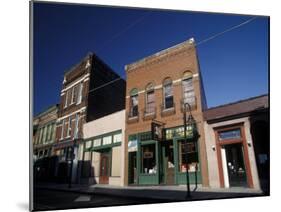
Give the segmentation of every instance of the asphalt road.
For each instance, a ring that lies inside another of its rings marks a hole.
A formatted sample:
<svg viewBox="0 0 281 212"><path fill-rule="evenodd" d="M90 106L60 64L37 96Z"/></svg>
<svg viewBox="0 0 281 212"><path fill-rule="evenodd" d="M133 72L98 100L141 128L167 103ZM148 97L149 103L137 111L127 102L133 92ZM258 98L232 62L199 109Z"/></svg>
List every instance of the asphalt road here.
<svg viewBox="0 0 281 212"><path fill-rule="evenodd" d="M148 202L147 200L137 199L131 199L119 197L103 195L95 195L97 194L92 195L82 194L71 192L57 191L45 189L36 189L34 192L34 210L54 210L63 209L76 208L95 207L114 206L129 205L140 204L151 203L155 203L156 200Z"/></svg>

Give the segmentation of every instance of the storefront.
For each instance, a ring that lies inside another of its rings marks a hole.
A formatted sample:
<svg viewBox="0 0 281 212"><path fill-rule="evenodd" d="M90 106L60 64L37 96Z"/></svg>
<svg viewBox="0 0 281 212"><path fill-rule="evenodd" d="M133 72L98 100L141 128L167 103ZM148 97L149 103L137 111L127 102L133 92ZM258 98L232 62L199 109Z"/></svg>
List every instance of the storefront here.
<svg viewBox="0 0 281 212"><path fill-rule="evenodd" d="M124 160L125 156L124 151L124 143L125 121L125 110L122 110L95 120L84 124L83 128L83 132L84 142L79 147L79 156L80 165L79 167L81 175L80 180L81 183L94 184L105 184L117 186L124 186Z"/></svg>
<svg viewBox="0 0 281 212"><path fill-rule="evenodd" d="M129 136L128 149L129 164L128 169L129 184L148 185L156 185L161 184L165 185L186 184L186 170L188 166L189 175L191 184L201 183L201 177L199 157L200 152L199 150L198 139L193 135L192 130L187 129L187 142L185 145L184 134L184 127L180 126L174 128L164 129L164 139L160 141L152 140L151 132L140 133Z"/></svg>
<svg viewBox="0 0 281 212"><path fill-rule="evenodd" d="M81 168L82 178L88 178L90 184L95 184L97 183L102 184L106 184L117 185L121 184L121 165L120 161L121 157L121 152L122 134L121 130L117 130L119 131L112 132L94 137L86 139L84 143L84 147L82 147L83 151L82 160L82 166Z"/></svg>

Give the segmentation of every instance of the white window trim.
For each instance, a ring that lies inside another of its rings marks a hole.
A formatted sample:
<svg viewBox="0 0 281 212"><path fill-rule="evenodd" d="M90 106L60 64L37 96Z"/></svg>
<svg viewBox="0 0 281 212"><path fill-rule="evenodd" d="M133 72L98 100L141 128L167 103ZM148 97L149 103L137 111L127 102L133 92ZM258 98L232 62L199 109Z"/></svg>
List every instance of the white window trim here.
<svg viewBox="0 0 281 212"><path fill-rule="evenodd" d="M83 91L82 93L83 89L83 83L80 83L79 86L78 94L77 98L77 102L76 105L79 105L82 101L82 95Z"/></svg>
<svg viewBox="0 0 281 212"><path fill-rule="evenodd" d="M64 130L65 120L63 120L62 123L61 135L60 140L64 139L63 138L63 136Z"/></svg>

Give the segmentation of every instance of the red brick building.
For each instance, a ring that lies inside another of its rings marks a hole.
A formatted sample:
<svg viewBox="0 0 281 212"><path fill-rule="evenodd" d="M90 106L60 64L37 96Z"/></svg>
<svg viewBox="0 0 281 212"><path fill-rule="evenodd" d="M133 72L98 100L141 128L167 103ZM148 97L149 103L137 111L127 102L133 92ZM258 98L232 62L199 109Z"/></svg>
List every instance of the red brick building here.
<svg viewBox="0 0 281 212"><path fill-rule="evenodd" d="M100 59L94 54L90 53L77 64L64 74L64 76L61 93L61 99L57 124L56 142L54 146L56 153L60 158L60 164L58 173L59 177L63 178L69 174L69 169L72 169L72 181L77 182L79 174L78 168L79 164L78 157L79 152L78 149L83 143L83 133L82 129L85 122L91 121L124 108L125 85L125 81ZM73 160L73 168L69 167L69 161ZM109 86L103 87L102 85L106 84L107 82Z"/></svg>

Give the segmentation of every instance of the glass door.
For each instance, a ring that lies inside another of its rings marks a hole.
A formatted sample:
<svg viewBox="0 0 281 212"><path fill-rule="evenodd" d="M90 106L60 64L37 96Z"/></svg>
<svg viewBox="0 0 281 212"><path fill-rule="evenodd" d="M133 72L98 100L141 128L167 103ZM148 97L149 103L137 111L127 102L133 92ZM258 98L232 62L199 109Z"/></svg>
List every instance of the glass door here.
<svg viewBox="0 0 281 212"><path fill-rule="evenodd" d="M229 184L232 187L247 187L247 182L246 171L244 161L243 147L241 143L237 144L232 144L226 145L224 146L225 150L226 162L227 170L228 174Z"/></svg>

